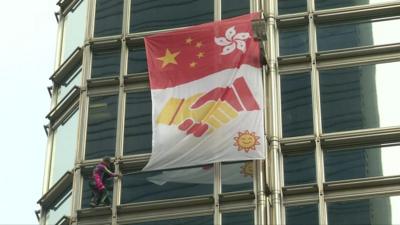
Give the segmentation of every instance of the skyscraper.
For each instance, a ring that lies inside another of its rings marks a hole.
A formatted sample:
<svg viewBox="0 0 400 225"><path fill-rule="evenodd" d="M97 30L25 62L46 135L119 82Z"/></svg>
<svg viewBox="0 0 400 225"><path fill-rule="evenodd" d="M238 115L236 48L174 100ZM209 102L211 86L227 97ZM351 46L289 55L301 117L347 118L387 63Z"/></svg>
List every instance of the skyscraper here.
<svg viewBox="0 0 400 225"><path fill-rule="evenodd" d="M316 0L96 0L65 0L57 2L61 10L56 14L59 23L55 73L49 78L53 81L52 94L52 108L49 114L47 157L42 196L40 200L40 224L138 224L142 225L175 224L256 224L400 224L400 218L395 213L400 206L400 169L398 165L400 133L400 107L397 102L400 95L398 72L400 68L400 1ZM151 104L144 41L144 37L155 33L232 17L262 10L267 27L266 54L267 64L263 69L267 150L266 160L215 164L167 171L141 172L151 153ZM112 156L116 171L124 176L114 179L113 202L111 207L89 208L90 192L88 182L93 166L105 155Z"/></svg>

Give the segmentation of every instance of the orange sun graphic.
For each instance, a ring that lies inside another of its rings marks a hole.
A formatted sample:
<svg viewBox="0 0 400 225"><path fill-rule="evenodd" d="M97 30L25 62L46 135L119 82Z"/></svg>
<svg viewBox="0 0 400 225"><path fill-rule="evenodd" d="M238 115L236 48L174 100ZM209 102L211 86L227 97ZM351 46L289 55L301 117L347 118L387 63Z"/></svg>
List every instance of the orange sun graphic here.
<svg viewBox="0 0 400 225"><path fill-rule="evenodd" d="M238 151L244 150L245 152L249 152L250 150L254 150L256 149L256 145L258 145L260 144L258 140L260 137L255 135L255 132L250 132L247 130L244 132L238 132L238 136L233 138L235 141L234 146L236 146L238 147Z"/></svg>
<svg viewBox="0 0 400 225"><path fill-rule="evenodd" d="M247 176L253 177L253 162L247 162L245 163L240 167L241 169L240 173L244 175L244 177L249 177Z"/></svg>

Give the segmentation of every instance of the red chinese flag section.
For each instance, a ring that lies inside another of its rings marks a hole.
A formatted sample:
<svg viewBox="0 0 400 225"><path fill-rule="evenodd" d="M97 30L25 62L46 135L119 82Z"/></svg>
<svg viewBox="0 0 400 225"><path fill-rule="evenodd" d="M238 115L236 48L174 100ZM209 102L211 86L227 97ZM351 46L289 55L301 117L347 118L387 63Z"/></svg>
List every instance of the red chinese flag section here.
<svg viewBox="0 0 400 225"><path fill-rule="evenodd" d="M171 32L146 37L145 41L153 108L153 146L151 158L144 170L156 170L201 165L224 161L264 159L263 99L259 44L253 38L251 20L259 18L259 14L255 13L226 20L204 24Z"/></svg>

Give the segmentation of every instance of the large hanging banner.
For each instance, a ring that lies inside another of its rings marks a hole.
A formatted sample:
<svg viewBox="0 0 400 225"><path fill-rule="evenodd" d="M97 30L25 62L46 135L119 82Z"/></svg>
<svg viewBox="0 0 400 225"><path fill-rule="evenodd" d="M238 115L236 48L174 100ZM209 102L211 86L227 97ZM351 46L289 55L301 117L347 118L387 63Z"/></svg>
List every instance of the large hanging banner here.
<svg viewBox="0 0 400 225"><path fill-rule="evenodd" d="M145 38L146 51L152 99L153 139L153 145L151 158L143 170L155 170L184 167L226 161L264 159L264 137L262 77L260 62L260 50L258 42L253 39L251 20L259 18L259 14L255 13L230 19L199 25L176 31L154 35Z"/></svg>

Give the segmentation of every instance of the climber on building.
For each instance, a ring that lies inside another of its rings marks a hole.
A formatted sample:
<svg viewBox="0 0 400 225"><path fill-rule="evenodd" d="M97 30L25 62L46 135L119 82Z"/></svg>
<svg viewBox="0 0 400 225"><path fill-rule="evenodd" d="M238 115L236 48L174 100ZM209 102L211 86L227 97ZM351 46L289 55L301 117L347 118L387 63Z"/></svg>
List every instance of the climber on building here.
<svg viewBox="0 0 400 225"><path fill-rule="evenodd" d="M114 164L111 163L111 157L103 157L100 163L97 164L93 170L91 178L89 183L92 193L92 197L90 201L90 206L92 207L107 206L111 205L112 199L110 195L113 187L113 177L120 176L114 172Z"/></svg>

